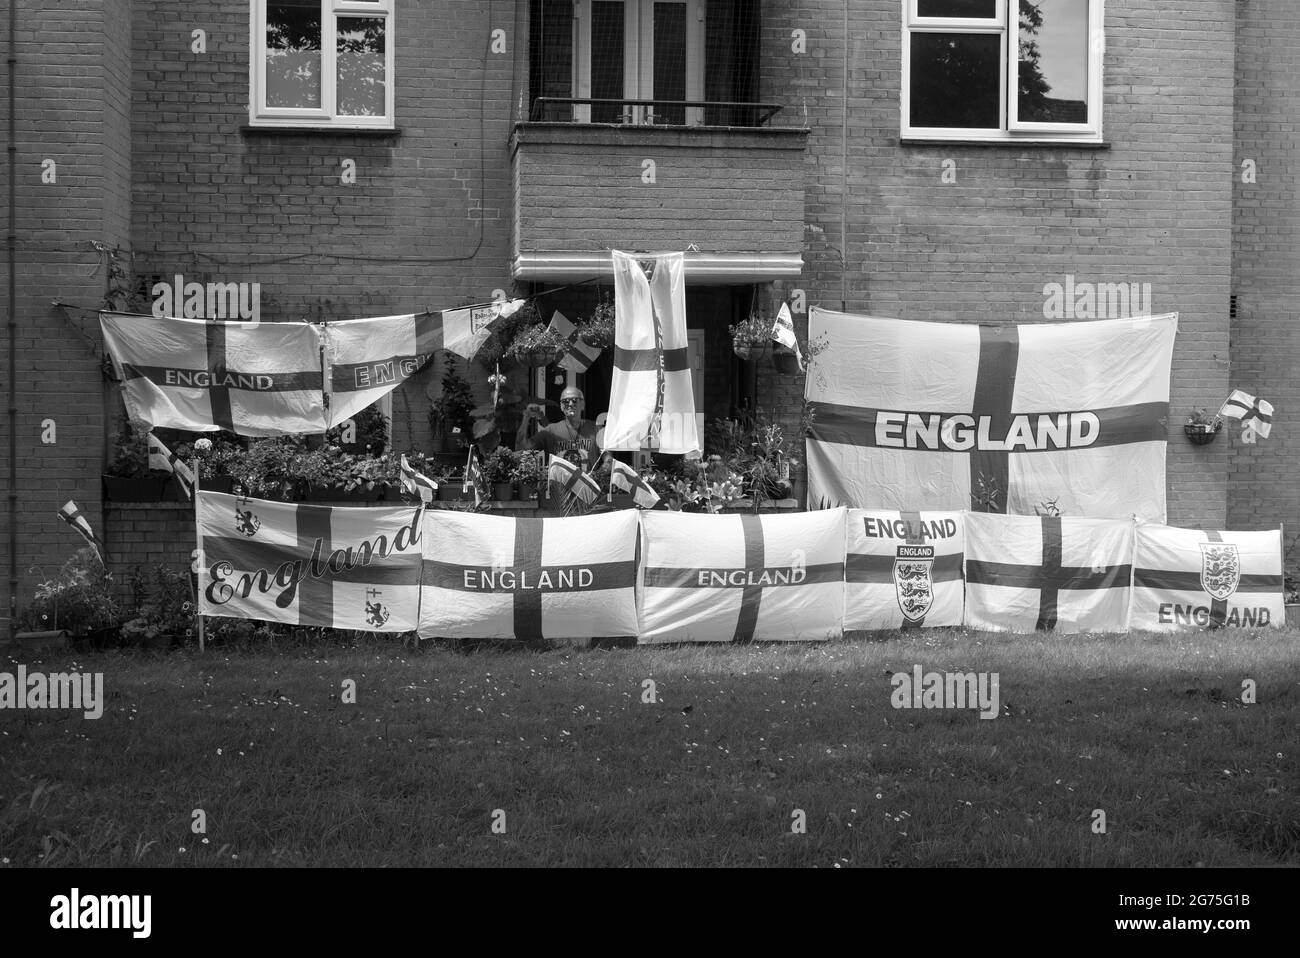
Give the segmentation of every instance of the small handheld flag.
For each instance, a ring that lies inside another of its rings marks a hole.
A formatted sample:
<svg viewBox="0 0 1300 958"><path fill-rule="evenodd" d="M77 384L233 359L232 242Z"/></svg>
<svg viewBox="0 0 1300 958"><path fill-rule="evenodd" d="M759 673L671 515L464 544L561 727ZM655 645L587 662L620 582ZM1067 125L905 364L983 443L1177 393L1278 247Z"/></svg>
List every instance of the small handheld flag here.
<svg viewBox="0 0 1300 958"><path fill-rule="evenodd" d="M86 519L79 510L74 501L70 500L59 510L59 516L90 544L103 566L107 571L106 552Z"/></svg>
<svg viewBox="0 0 1300 958"><path fill-rule="evenodd" d="M177 479L187 499L192 498L192 492L195 482L194 472L179 456L172 452L151 432L148 436L148 468L172 473Z"/></svg>
<svg viewBox="0 0 1300 958"><path fill-rule="evenodd" d="M432 501L437 491L437 484L432 480L412 468L409 463L404 453L400 461L401 487L406 494L413 496L418 496L421 502L426 504Z"/></svg>
<svg viewBox="0 0 1300 958"><path fill-rule="evenodd" d="M547 478L552 482L557 483L565 493L571 494L586 504L594 503L599 496L600 490L597 482L572 463L560 457L552 457Z"/></svg>
<svg viewBox="0 0 1300 958"><path fill-rule="evenodd" d="M796 356L800 371L805 371L805 365L794 330L792 316L788 304L783 303L776 318L772 332L772 339L791 350Z"/></svg>
<svg viewBox="0 0 1300 958"><path fill-rule="evenodd" d="M610 480L611 486L632 494L635 504L644 509L653 508L660 500L659 494L645 482L639 474L628 465L618 460L610 460L611 474Z"/></svg>
<svg viewBox="0 0 1300 958"><path fill-rule="evenodd" d="M1219 412L1220 417L1242 420L1242 425L1256 432L1263 438L1269 438L1274 408L1268 401L1256 398L1241 390L1234 390Z"/></svg>
<svg viewBox="0 0 1300 958"><path fill-rule="evenodd" d="M474 492L476 506L481 504L482 473L474 453L474 447L471 446L462 485L462 493L470 491L471 486Z"/></svg>

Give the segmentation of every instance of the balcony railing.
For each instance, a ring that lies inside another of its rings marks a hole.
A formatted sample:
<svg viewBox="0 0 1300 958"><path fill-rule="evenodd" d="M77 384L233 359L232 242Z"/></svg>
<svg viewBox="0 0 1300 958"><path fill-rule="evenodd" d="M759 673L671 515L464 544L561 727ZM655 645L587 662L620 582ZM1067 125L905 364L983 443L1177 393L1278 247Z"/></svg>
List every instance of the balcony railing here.
<svg viewBox="0 0 1300 958"><path fill-rule="evenodd" d="M702 125L740 127L760 127L765 125L782 109L779 104L718 101L656 100L565 97L538 97L533 102L529 120L547 122L612 123L616 124L673 126Z"/></svg>

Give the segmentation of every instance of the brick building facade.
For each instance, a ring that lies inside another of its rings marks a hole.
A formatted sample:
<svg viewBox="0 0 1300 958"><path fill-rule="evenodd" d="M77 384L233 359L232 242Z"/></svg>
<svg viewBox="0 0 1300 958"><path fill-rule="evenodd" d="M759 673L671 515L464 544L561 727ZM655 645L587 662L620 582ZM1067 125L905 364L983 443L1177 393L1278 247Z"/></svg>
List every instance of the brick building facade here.
<svg viewBox="0 0 1300 958"><path fill-rule="evenodd" d="M264 322L388 315L483 301L499 289L522 295L593 277L608 249L688 250L688 326L698 330L705 416L722 418L750 399L796 430L804 381L733 357L726 325L786 298L874 315L959 322L1042 322L1048 283L1150 284L1150 311L1181 314L1173 369L1167 481L1171 524L1220 528L1300 527L1300 498L1286 468L1300 452L1290 428L1300 391L1289 305L1296 278L1297 193L1288 171L1300 85L1300 12L1283 0L1109 1L1100 29L1083 34L1104 69L1091 107L1101 109L1101 137L1048 142L929 137L902 129L900 99L920 96L918 59L942 28L908 19L918 8L1005 9L1000 0L755 0L680 0L660 30L637 0L617 5L631 43L678 51L686 86L659 97L623 63L615 76L580 21L612 16L614 4L514 0L325 3L326 17L386 19L381 53L348 55L374 68L391 49L392 122L358 129L302 118L292 127L250 112L250 96L268 90L253 50L266 0L16 0L18 596L78 544L54 513L70 497L105 529L99 479L121 406L101 374L95 313L50 304L99 305L114 247L129 252L134 278L259 283ZM618 98L759 103L781 108L763 124L751 108L711 107L652 126L573 123L580 107L535 99L606 95L611 82L623 85ZM1190 446L1180 425L1191 408L1218 405L1235 386L1272 400L1279 411L1271 440L1247 447L1231 427L1212 445ZM443 364L436 359L392 398L394 444L423 446ZM599 283L556 294L544 302L574 319L602 295ZM270 5L299 20L317 2ZM0 514L0 549L8 553L8 510ZM480 397L487 396L484 371L469 363ZM0 416L0 448L7 451L9 421ZM589 413L604 409L597 384Z"/></svg>

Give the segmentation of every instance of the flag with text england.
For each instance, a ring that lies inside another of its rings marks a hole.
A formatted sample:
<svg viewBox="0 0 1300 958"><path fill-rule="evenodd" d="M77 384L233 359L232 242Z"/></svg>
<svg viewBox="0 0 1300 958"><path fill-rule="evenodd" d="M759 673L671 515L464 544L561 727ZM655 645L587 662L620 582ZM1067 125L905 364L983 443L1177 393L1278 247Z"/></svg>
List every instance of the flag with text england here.
<svg viewBox="0 0 1300 958"><path fill-rule="evenodd" d="M419 631L422 638L511 638L528 641L603 636L635 636L637 631L636 592L637 513L633 510L560 518L515 518L436 510L425 515L422 595Z"/></svg>
<svg viewBox="0 0 1300 958"><path fill-rule="evenodd" d="M1281 530L1243 532L1190 530L1146 523L1138 525L1130 627L1139 630L1160 631L1269 626L1283 629L1285 617Z"/></svg>
<svg viewBox="0 0 1300 958"><path fill-rule="evenodd" d="M255 325L221 321L141 316L101 312L101 331L118 376L129 417L160 427L197 431L228 430L247 437L324 432L326 428L319 328L311 324L262 322Z"/></svg>
<svg viewBox="0 0 1300 958"><path fill-rule="evenodd" d="M1132 519L1095 519L1043 516L1009 516L968 512L965 516L965 563L966 597L963 624L968 628L994 631L1123 632L1127 630L1135 525Z"/></svg>
<svg viewBox="0 0 1300 958"><path fill-rule="evenodd" d="M805 389L814 417L807 445L810 503L876 509L966 510L1028 515L1052 500L1066 516L1132 516L1163 522L1166 514L1165 477L1170 370L1177 314L1118 320L997 326L891 320L814 309L810 311L810 339L824 344L810 365Z"/></svg>
<svg viewBox="0 0 1300 958"><path fill-rule="evenodd" d="M846 509L782 515L732 514L696 514L671 511L641 512L643 543L641 625L640 644L687 642L746 642L754 640L820 640L841 637L843 630Z"/></svg>
<svg viewBox="0 0 1300 958"><path fill-rule="evenodd" d="M417 628L422 551L422 508L415 506L388 508L344 508L267 501L199 491L198 518L202 547L199 578L199 614L270 620L294 625L388 632L410 631Z"/></svg>
<svg viewBox="0 0 1300 958"><path fill-rule="evenodd" d="M928 627L961 626L963 611L964 514L960 512L908 512L848 510L846 569L845 630L886 630Z"/></svg>

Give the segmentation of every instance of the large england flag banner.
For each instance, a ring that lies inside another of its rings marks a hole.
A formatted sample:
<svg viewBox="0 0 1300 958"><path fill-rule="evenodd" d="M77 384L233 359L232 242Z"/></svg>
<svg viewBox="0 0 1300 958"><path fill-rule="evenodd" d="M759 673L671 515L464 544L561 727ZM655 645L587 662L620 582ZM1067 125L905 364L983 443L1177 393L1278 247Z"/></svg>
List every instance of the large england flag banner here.
<svg viewBox="0 0 1300 958"><path fill-rule="evenodd" d="M847 551L845 575L845 630L884 630L961 626L963 610L964 515L959 512L904 512L849 509L847 525Z"/></svg>
<svg viewBox="0 0 1300 958"><path fill-rule="evenodd" d="M965 526L966 628L994 631L1124 632L1127 628L1134 543L1134 521L1050 516L1030 517L967 513Z"/></svg>
<svg viewBox="0 0 1300 958"><path fill-rule="evenodd" d="M721 515L655 511L642 513L643 549L641 624L641 644L684 642L746 642L754 640L820 640L840 637L843 630L846 509L787 515Z"/></svg>
<svg viewBox="0 0 1300 958"><path fill-rule="evenodd" d="M696 415L692 374L689 364L684 285L684 253L668 254L650 258L654 265L649 280L636 256L612 250L616 298L616 323L611 396L602 447L607 450L634 451L649 447L668 454L696 455L702 450Z"/></svg>
<svg viewBox="0 0 1300 958"><path fill-rule="evenodd" d="M1130 627L1137 630L1166 631L1246 627L1285 627L1282 530L1247 532L1190 530L1151 524L1138 525Z"/></svg>
<svg viewBox="0 0 1300 958"><path fill-rule="evenodd" d="M1149 521L1165 521L1165 467L1170 370L1177 315L1089 322L995 326L891 320L814 309L810 310L810 339L823 344L810 367L805 389L814 417L808 444L809 504L880 509L964 510L1029 515L1052 500L1067 515L1120 517L1134 514Z"/></svg>
<svg viewBox="0 0 1300 958"><path fill-rule="evenodd" d="M229 430L245 437L324 432L326 427L319 327L303 323L245 323L104 313L99 315L104 339L118 377L129 416L154 426L197 431Z"/></svg>
<svg viewBox="0 0 1300 958"><path fill-rule="evenodd" d="M636 593L637 514L634 510L559 518L512 518L436 510L425 513L424 565L419 633L423 638L510 638L525 640L634 636L637 630Z"/></svg>
<svg viewBox="0 0 1300 958"><path fill-rule="evenodd" d="M416 505L393 508L345 508L266 501L199 491L197 511L202 548L199 566L199 614L270 620L294 625L388 632L410 631L417 626L422 548L422 509Z"/></svg>

